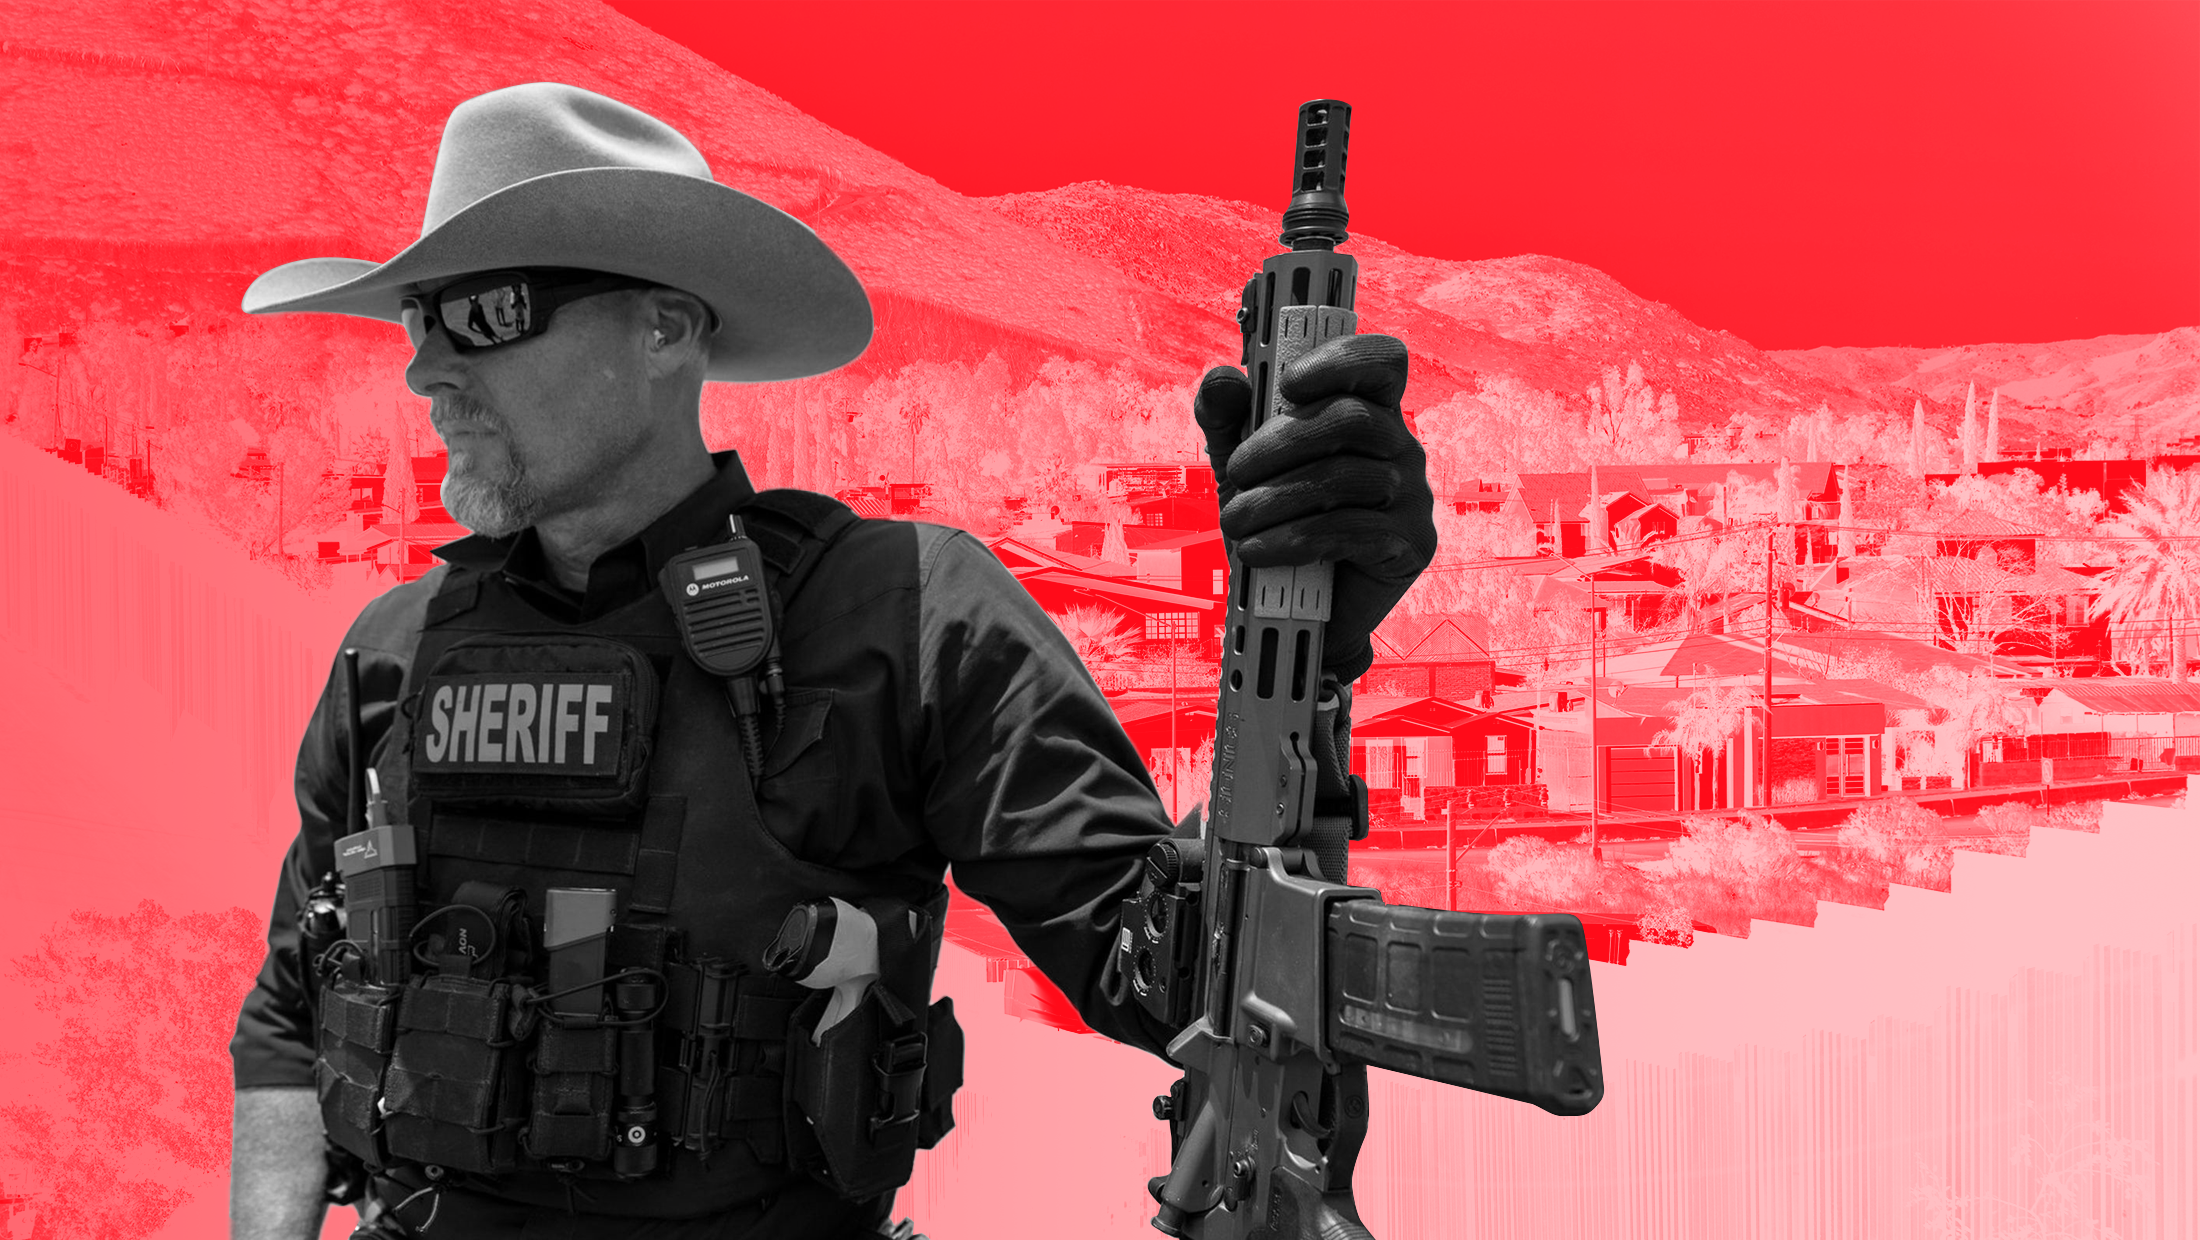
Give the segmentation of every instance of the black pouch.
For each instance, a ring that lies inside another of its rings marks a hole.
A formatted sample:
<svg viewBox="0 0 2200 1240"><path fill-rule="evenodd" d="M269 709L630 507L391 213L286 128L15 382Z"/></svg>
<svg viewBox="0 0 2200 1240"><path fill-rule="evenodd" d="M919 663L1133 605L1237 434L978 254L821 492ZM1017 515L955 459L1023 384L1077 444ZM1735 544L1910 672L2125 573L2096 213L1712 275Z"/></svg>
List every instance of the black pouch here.
<svg viewBox="0 0 2200 1240"><path fill-rule="evenodd" d="M395 1045L399 990L395 987L360 982L338 977L324 984L319 992L315 1073L317 1094L326 1136L336 1146L378 1170L389 1161L382 1143L382 1121L378 1106L384 1075Z"/></svg>
<svg viewBox="0 0 2200 1240"><path fill-rule="evenodd" d="M963 1084L963 1032L954 1013L951 997L942 997L930 1006L927 1023L927 1052L922 1097L923 1112L918 1123L918 1147L928 1149L935 1147L954 1127L952 1096Z"/></svg>
<svg viewBox="0 0 2200 1240"><path fill-rule="evenodd" d="M384 1082L386 1144L392 1158L464 1171L494 1173L511 1170L517 1163L516 1131L524 1122L526 1099L518 1057L531 1018L514 1004L519 995L513 982L447 975L416 976L406 987L397 1015L395 1047Z"/></svg>
<svg viewBox="0 0 2200 1240"><path fill-rule="evenodd" d="M532 1100L524 1142L529 1157L546 1162L601 1161L610 1157L613 1098L618 1062L618 1027L599 1023L590 1025L545 1023L538 1033L534 1051Z"/></svg>
<svg viewBox="0 0 2200 1240"><path fill-rule="evenodd" d="M843 1198L860 1202L904 1185L911 1173L922 1120L928 1043L926 1023L881 984L872 983L860 1004L812 1045L811 1037L832 995L822 990L803 1003L790 1021L787 1041L788 1143L795 1162Z"/></svg>
<svg viewBox="0 0 2200 1240"><path fill-rule="evenodd" d="M643 806L647 793L646 770L658 704L658 680L652 663L638 649L615 640L577 633L476 635L456 642L435 659L408 707L413 716L411 759L414 793L445 809L621 819Z"/></svg>

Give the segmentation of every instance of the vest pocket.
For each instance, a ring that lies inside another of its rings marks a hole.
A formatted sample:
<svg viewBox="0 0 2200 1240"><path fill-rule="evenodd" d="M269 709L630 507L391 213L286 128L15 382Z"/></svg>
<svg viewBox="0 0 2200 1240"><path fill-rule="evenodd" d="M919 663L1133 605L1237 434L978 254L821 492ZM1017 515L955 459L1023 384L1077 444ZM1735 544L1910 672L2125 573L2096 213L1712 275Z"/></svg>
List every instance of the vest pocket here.
<svg viewBox="0 0 2200 1240"><path fill-rule="evenodd" d="M410 981L398 1009L394 1050L384 1082L385 1135L392 1158L464 1171L498 1174L517 1165L515 1130L523 1124L525 1103L513 1019L513 984L433 974Z"/></svg>
<svg viewBox="0 0 2200 1240"><path fill-rule="evenodd" d="M829 747L819 745L832 711L836 691L829 688L791 688L786 691L787 698L785 720L777 731L763 765L763 778L768 781L776 776L789 775L794 779L829 781L837 777L836 763Z"/></svg>
<svg viewBox="0 0 2200 1240"><path fill-rule="evenodd" d="M547 1162L570 1160L602 1161L611 1155L610 1126L617 1059L618 1028L610 1026L574 1027L546 1024L540 1031L533 1059L533 1099L524 1143L530 1157Z"/></svg>
<svg viewBox="0 0 2200 1240"><path fill-rule="evenodd" d="M388 1161L382 1146L382 1123L378 1105L384 1072L394 1046L399 992L396 987L337 980L321 986L318 1010L318 1053L315 1066L316 1090L328 1140L372 1167L381 1168Z"/></svg>

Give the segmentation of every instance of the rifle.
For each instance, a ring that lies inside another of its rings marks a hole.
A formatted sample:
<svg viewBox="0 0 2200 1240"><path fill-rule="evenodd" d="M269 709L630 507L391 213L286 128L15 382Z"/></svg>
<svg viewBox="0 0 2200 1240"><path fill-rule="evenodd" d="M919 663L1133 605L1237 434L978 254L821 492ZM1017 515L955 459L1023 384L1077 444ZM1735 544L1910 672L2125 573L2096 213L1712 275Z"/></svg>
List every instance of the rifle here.
<svg viewBox="0 0 2200 1240"><path fill-rule="evenodd" d="M1471 914L1387 904L1375 889L1345 885L1349 841L1367 836L1367 787L1357 775L1336 780L1350 795L1316 801L1318 767L1310 740L1325 733L1340 694L1318 671L1333 575L1330 563L1248 569L1231 555L1209 823L1194 815L1148 853L1138 896L1124 902L1117 964L1142 1008L1180 1032L1167 1051L1185 1073L1153 1107L1171 1128L1172 1170L1148 1184L1159 1206L1152 1224L1166 1235L1207 1240L1372 1240L1356 1214L1350 1177L1367 1126L1368 1065L1529 1102L1557 1115L1586 1114L1602 1097L1601 1064L1583 928L1571 914ZM1248 433L1279 412L1282 367L1329 338L1355 333L1356 260L1334 250L1348 235L1343 185L1350 105L1318 99L1300 107L1291 201L1282 218L1285 253L1269 258L1246 288L1239 317L1254 400Z"/></svg>

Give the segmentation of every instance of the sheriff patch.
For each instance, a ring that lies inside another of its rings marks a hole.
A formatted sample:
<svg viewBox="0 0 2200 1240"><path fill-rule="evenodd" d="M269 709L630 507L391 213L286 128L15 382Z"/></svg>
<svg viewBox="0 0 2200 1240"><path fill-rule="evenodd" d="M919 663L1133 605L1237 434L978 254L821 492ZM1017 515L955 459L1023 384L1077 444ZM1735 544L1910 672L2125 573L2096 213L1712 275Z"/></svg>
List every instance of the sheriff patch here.
<svg viewBox="0 0 2200 1240"><path fill-rule="evenodd" d="M625 744L632 690L630 677L616 673L547 672L521 679L509 672L436 676L426 682L415 750L416 771L429 772L616 776Z"/></svg>

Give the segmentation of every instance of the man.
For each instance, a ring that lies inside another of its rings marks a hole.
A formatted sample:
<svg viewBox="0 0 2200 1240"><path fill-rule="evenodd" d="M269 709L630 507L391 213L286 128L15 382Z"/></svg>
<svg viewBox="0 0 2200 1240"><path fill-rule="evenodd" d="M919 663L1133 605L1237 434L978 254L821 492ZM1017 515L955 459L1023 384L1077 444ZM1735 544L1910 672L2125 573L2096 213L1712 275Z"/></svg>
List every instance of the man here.
<svg viewBox="0 0 2200 1240"><path fill-rule="evenodd" d="M914 1148L945 1131L961 1041L945 1003L927 1008L949 865L1099 1032L1158 1053L1167 1039L1109 976L1117 907L1167 820L1138 756L1061 634L979 542L945 527L858 519L823 496L753 491L735 455L707 451L699 427L701 384L816 375L858 357L872 333L868 299L845 265L793 218L720 184L683 136L633 108L573 87L533 83L470 99L451 114L418 241L390 261L307 259L265 273L244 296L247 312L336 312L404 322L416 350L406 375L451 451L443 501L475 535L438 551L445 564L369 604L344 643L359 651L359 746L388 807L419 839L412 990L377 991L347 943L302 942L300 923L350 831L350 703L334 676L300 747L300 833L282 867L265 963L235 1036L234 1235L253 1240L317 1235L325 1182L364 1170L374 1235L818 1238L891 1234L884 1221ZM1223 486L1225 533L1258 562L1342 560L1326 670L1348 681L1367 667L1369 632L1434 553L1423 459L1397 412L1406 359L1394 340L1364 336L1306 358L1283 383L1300 414L1238 445L1251 390L1235 370L1210 372L1195 405ZM743 687L708 671L659 587L727 537L732 514L762 549L784 664ZM824 924L864 925L872 982L827 1006L771 967L789 908L829 900ZM556 986L555 899L600 894L613 924L581 985Z"/></svg>

